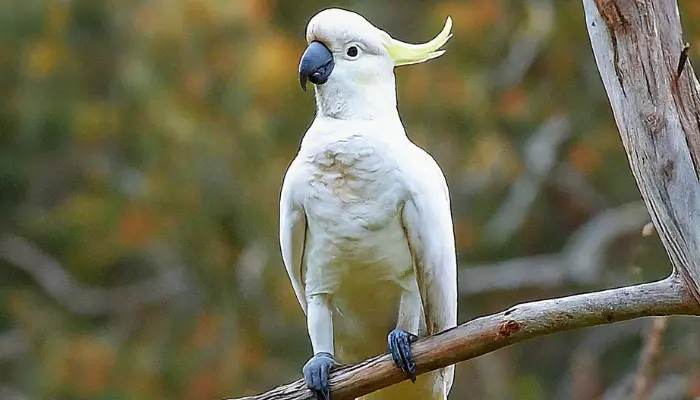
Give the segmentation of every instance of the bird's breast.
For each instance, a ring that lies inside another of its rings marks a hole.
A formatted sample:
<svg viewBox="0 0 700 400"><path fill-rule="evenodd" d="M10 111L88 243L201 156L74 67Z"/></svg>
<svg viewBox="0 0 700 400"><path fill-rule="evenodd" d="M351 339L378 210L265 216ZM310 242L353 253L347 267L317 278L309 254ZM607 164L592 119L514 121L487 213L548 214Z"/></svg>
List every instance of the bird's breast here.
<svg viewBox="0 0 700 400"><path fill-rule="evenodd" d="M407 193L390 154L371 140L359 136L328 144L308 158L310 169L307 197L303 200L309 228L305 258L308 274L314 281L311 286L319 285L321 291L332 291L344 282L349 283L360 277L359 286L385 280L395 281L412 269L412 261L401 219L402 208Z"/></svg>
<svg viewBox="0 0 700 400"><path fill-rule="evenodd" d="M369 232L379 231L389 226L398 213L406 197L406 191L401 182L396 166L388 152L368 139L360 137L352 137L330 143L322 149L309 157L311 172L309 176L309 185L311 189L305 203L307 215L321 224L327 223L326 229L334 230L333 226L338 227L350 240L354 236L364 237Z"/></svg>

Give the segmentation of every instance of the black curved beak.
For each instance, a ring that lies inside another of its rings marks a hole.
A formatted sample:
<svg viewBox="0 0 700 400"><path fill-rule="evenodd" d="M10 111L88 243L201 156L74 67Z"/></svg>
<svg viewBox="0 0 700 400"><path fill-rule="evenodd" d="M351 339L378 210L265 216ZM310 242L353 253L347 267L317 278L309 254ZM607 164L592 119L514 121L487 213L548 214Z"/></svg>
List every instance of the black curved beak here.
<svg viewBox="0 0 700 400"><path fill-rule="evenodd" d="M325 45L317 41L313 41L306 49L302 56L299 67L299 79L301 87L305 92L307 80L317 85L324 84L328 79L334 67L334 63L332 54Z"/></svg>

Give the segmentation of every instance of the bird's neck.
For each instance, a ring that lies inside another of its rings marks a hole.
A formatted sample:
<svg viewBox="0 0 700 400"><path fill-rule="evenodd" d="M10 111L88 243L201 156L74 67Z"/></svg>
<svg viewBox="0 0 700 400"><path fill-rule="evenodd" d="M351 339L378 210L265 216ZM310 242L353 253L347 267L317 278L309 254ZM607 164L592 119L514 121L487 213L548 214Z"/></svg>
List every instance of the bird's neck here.
<svg viewBox="0 0 700 400"><path fill-rule="evenodd" d="M326 84L315 87L315 91L317 114L324 117L347 120L369 120L389 118L398 118L395 83L392 75L391 79L386 79L379 83L367 83L336 80L329 80Z"/></svg>

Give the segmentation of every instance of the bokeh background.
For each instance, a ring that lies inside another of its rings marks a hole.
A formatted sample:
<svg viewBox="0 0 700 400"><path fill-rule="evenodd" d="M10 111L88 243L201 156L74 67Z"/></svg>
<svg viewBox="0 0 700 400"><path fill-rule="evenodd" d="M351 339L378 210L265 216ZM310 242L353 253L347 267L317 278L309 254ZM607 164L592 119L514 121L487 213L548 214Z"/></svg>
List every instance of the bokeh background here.
<svg viewBox="0 0 700 400"><path fill-rule="evenodd" d="M460 270L460 321L495 312L515 303L653 280L670 273L670 265L641 205L592 56L580 1L536 0L399 1L163 0L12 0L0 2L0 380L0 399L211 399L251 394L297 378L311 352L302 315L281 262L277 240L278 196L283 174L314 114L313 96L298 89L297 71L307 19L324 7L341 6L356 10L400 39L419 42L434 37L449 13L456 24L444 58L396 70L400 110L410 137L437 158L451 187ZM460 364L451 399L627 399L650 319L544 337ZM654 399L682 399L700 395L700 324L691 318L672 318L665 335ZM700 1L680 1L686 41L700 44ZM700 59L700 46L694 46L689 58Z"/></svg>

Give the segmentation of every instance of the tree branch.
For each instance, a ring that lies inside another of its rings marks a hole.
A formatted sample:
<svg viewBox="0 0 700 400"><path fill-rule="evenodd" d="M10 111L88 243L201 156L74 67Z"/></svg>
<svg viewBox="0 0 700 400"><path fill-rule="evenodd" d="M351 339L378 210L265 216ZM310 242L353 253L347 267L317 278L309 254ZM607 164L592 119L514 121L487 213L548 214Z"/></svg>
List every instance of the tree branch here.
<svg viewBox="0 0 700 400"><path fill-rule="evenodd" d="M525 2L527 20L514 32L506 58L496 67L491 79L497 88L504 89L518 84L524 77L533 64L541 50L546 39L551 32L555 17L555 8L552 0L535 0Z"/></svg>
<svg viewBox="0 0 700 400"><path fill-rule="evenodd" d="M532 287L545 288L560 287L567 283L587 284L598 283L606 267L607 251L614 241L625 235L638 234L649 219L648 213L642 202L633 202L603 211L581 226L570 238L561 252L516 258L503 261L497 263L462 267L459 273L459 295L474 295L490 291L523 289Z"/></svg>
<svg viewBox="0 0 700 400"><path fill-rule="evenodd" d="M55 260L32 243L22 237L4 233L0 238L0 259L30 275L45 292L56 301L71 311L78 314L96 316L125 314L139 309L144 306L161 302L183 293L186 288L183 272L184 268L172 268L164 269L155 279L115 288L107 288L84 286L78 282Z"/></svg>
<svg viewBox="0 0 700 400"><path fill-rule="evenodd" d="M475 319L450 330L420 340L412 345L418 375L481 355L519 342L553 333L655 315L700 315L700 307L687 292L681 279L675 274L661 281L585 294L521 304L499 313ZM331 374L331 382L334 400L352 399L405 380L407 376L394 365L390 355L385 354L357 364L340 368ZM301 379L256 396L241 398L237 400L301 400L314 398Z"/></svg>
<svg viewBox="0 0 700 400"><path fill-rule="evenodd" d="M645 346L642 353L635 383L635 396L636 400L646 400L650 398L650 393L654 383L656 370L656 366L660 358L663 335L666 330L668 323L668 316L654 318L647 339Z"/></svg>
<svg viewBox="0 0 700 400"><path fill-rule="evenodd" d="M540 192L540 189L556 164L560 149L571 136L571 125L570 118L566 115L557 115L548 119L529 138L523 151L523 163L526 169L511 187L508 195L494 216L485 224L485 235L492 244L504 244L521 227Z"/></svg>
<svg viewBox="0 0 700 400"><path fill-rule="evenodd" d="M0 362L10 359L18 358L27 352L27 344L19 329L15 328L0 334Z"/></svg>

